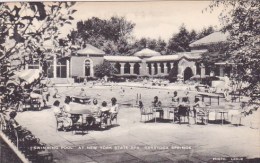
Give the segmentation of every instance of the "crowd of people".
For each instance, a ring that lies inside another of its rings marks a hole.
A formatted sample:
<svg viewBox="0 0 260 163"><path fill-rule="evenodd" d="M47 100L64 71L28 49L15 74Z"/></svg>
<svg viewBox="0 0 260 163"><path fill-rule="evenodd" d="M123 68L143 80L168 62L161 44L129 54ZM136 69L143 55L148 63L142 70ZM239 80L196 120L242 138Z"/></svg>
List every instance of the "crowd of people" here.
<svg viewBox="0 0 260 163"><path fill-rule="evenodd" d="M100 106L98 102L98 101L95 97L90 105L90 107L91 117L83 115L76 117L74 117L71 113L71 109L72 109L70 104L72 100L68 97L66 97L63 106L60 105L60 101L56 100L54 101L52 109L57 120L61 122L61 125L57 127L61 130L67 131L72 129L74 123L80 123L83 121L85 121L87 125L91 126L95 125L99 125L99 127L104 128L111 124L112 121L117 118L118 110L119 112L119 107L117 103L117 99L113 97L111 100L111 104L108 105L106 101L103 101Z"/></svg>
<svg viewBox="0 0 260 163"><path fill-rule="evenodd" d="M199 98L195 98L194 102L193 100L192 102L189 96L189 92L186 92L184 96L179 96L177 91L174 91L173 94L171 101L171 105L174 106L175 110L172 111L175 112L174 119L174 120L178 121L182 120L180 118L180 116L185 116L189 119L190 116L194 118L195 124L197 120L196 114L197 115L198 113L202 114L206 114L206 112L207 112L205 103L201 101L200 100ZM153 101L152 102L152 107L155 109L153 110L159 113L159 118L162 118L163 120L164 115L164 111L162 108L162 103L159 99L158 96L155 96ZM141 104L142 105L143 105L142 101Z"/></svg>

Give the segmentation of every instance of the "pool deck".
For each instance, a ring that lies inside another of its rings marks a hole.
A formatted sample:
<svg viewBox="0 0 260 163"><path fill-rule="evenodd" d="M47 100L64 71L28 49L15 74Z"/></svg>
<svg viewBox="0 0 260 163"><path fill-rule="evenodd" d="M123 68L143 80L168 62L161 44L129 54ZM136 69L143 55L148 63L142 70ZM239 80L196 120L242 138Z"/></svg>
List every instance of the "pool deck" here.
<svg viewBox="0 0 260 163"><path fill-rule="evenodd" d="M230 124L217 124L199 125L175 124L168 122L160 122L156 123L152 122L146 123L139 122L140 118L139 108L121 108L118 118L118 125L103 131L90 130L86 135L76 134L72 134L72 132L56 131L56 123L51 109L47 109L40 111L28 111L18 114L17 120L20 124L28 129L39 138L43 142L54 149L50 149L54 156L54 161L61 163L77 163L96 162L100 163L127 162L176 162L180 161L191 162L209 162L215 159L227 159L227 157L237 157L260 158L259 152L260 146L259 137L259 129L252 129L247 126L241 126L237 127Z"/></svg>

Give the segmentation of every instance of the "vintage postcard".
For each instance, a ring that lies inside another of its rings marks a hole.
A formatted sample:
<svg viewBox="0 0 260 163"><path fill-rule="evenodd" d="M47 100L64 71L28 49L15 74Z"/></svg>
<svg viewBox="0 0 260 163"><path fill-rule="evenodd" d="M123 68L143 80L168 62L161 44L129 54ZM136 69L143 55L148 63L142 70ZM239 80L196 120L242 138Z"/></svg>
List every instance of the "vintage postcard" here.
<svg viewBox="0 0 260 163"><path fill-rule="evenodd" d="M54 1L42 2L22 1L0 2L0 163L31 163L113 163L154 162L159 163L170 162L260 162L260 137L259 133L260 105L259 26L259 15L260 3L256 0L218 1L220 0L206 1L196 1Z"/></svg>

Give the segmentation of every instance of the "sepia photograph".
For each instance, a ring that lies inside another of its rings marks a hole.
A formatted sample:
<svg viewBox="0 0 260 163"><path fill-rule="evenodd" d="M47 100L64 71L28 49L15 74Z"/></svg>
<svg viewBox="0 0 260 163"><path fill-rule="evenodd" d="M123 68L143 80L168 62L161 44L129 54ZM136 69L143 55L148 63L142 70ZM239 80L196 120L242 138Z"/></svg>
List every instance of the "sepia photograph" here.
<svg viewBox="0 0 260 163"><path fill-rule="evenodd" d="M255 0L143 0L50 1L18 1L0 1L0 163L216 163L260 163L260 2Z"/></svg>

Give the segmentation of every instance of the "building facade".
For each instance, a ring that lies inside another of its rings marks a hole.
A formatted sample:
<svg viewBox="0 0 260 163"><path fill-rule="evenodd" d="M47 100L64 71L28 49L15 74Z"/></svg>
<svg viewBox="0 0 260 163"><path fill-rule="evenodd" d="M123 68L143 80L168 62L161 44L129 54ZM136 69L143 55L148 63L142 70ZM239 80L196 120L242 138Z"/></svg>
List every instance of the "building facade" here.
<svg viewBox="0 0 260 163"><path fill-rule="evenodd" d="M194 49L190 52L183 52L170 55L161 55L160 53L147 48L137 52L130 56L109 56L105 54L105 52L89 44L88 43L84 49L78 50L76 54L73 54L69 56L57 59L55 54L49 61L48 60L49 64L47 70L47 76L50 78L58 78L93 77L95 76L94 67L97 65L101 64L105 61L109 62L117 71L117 75L122 76L133 75L137 76L158 77L166 76L171 75L170 77L180 78L184 80L184 81L189 79L193 76L198 75L203 78L206 75L210 75L211 71L206 67L202 64L199 64L203 53L207 52L207 49L196 49L197 45L207 45L207 43L212 43L225 40L227 36L220 33L216 32L189 45ZM218 73L219 76L224 76L224 68L223 64L217 63L220 67ZM32 65L26 66L29 68L42 67L31 64Z"/></svg>

